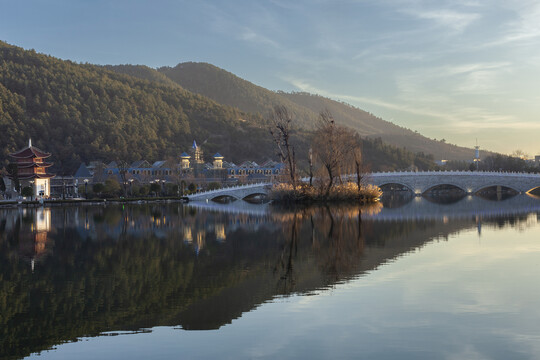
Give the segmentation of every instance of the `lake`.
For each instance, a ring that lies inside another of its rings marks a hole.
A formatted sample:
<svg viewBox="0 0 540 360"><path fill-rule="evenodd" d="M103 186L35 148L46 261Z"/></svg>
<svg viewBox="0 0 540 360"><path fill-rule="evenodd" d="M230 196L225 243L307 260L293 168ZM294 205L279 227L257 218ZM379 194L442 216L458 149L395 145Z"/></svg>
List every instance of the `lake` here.
<svg viewBox="0 0 540 360"><path fill-rule="evenodd" d="M0 209L0 359L63 359L300 359L540 359L540 200L523 194L499 201L470 196L440 203L423 197L387 198L381 203L363 207L350 205L289 208L238 201L228 204L204 203L183 205L176 203Z"/></svg>

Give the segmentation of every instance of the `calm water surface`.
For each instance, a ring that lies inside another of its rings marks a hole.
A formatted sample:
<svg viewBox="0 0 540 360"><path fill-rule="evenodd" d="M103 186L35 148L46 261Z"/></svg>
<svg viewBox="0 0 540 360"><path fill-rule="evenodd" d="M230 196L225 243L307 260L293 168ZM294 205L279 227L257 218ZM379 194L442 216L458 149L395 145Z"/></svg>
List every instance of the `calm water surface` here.
<svg viewBox="0 0 540 360"><path fill-rule="evenodd" d="M385 200L385 204L367 207L345 206L290 209L244 203L188 205L169 204L31 209L0 209L0 358L73 359L260 359L290 358L333 359L540 359L540 200L523 195L500 201L470 197L441 204L422 198Z"/></svg>

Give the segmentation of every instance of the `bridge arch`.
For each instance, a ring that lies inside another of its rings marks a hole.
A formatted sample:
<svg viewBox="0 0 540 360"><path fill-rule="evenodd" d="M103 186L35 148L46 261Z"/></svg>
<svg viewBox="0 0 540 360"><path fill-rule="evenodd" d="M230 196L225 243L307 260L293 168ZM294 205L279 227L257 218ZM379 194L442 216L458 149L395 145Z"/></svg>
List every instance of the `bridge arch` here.
<svg viewBox="0 0 540 360"><path fill-rule="evenodd" d="M216 202L224 201L225 202L228 200L234 201L241 200L241 199L233 195L229 194L220 194L213 197L208 200L210 200Z"/></svg>
<svg viewBox="0 0 540 360"><path fill-rule="evenodd" d="M401 182L396 182L393 181L389 182L385 182L377 186L382 189L384 193L384 188L386 188L390 187L394 185L400 186L403 188L405 188L412 193L414 193L414 191L411 186Z"/></svg>
<svg viewBox="0 0 540 360"><path fill-rule="evenodd" d="M444 183L436 184L429 187L425 189L423 189L422 194L426 194L429 193L438 188L450 187L455 188L466 194L469 192L468 189L464 189L462 185L457 184L453 183L445 183L447 182Z"/></svg>
<svg viewBox="0 0 540 360"><path fill-rule="evenodd" d="M268 197L268 194L263 192L259 192L261 191L257 192L254 192L247 195L242 198L242 200L248 199L251 198L258 196L261 196Z"/></svg>
<svg viewBox="0 0 540 360"><path fill-rule="evenodd" d="M535 187L526 191L526 195L527 194L535 196L540 197L540 186L536 186L538 187Z"/></svg>
<svg viewBox="0 0 540 360"><path fill-rule="evenodd" d="M512 186L508 184L503 185L503 184L498 183L494 183L492 184L483 185L476 187L478 188L473 189L473 194L476 194L484 190L495 187L499 187L509 189L516 192L516 193L520 193L520 190L515 188Z"/></svg>

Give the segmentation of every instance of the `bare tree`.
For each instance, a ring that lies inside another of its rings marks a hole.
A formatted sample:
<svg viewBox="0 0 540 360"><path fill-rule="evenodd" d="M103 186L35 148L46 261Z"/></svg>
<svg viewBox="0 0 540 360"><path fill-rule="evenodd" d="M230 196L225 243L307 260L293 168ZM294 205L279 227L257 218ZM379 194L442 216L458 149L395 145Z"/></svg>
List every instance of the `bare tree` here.
<svg viewBox="0 0 540 360"><path fill-rule="evenodd" d="M359 143L358 145L354 147L353 152L353 156L356 174L357 184L358 190L360 193L362 181L363 176L362 167L362 153L361 148Z"/></svg>
<svg viewBox="0 0 540 360"><path fill-rule="evenodd" d="M286 164L288 174L294 190L296 190L297 181L296 180L296 169L295 150L290 138L291 132L292 118L286 107L282 106L275 106L270 119L272 123L270 130L270 132L277 147L280 160Z"/></svg>
<svg viewBox="0 0 540 360"><path fill-rule="evenodd" d="M360 188L361 178L362 160L360 143L360 139L354 130L336 124L330 112L326 110L320 114L319 123L313 141L313 147L315 155L326 171L328 178L328 182L326 188L326 196L328 196L336 178L342 183L342 176L349 173L356 172L357 176L357 183Z"/></svg>

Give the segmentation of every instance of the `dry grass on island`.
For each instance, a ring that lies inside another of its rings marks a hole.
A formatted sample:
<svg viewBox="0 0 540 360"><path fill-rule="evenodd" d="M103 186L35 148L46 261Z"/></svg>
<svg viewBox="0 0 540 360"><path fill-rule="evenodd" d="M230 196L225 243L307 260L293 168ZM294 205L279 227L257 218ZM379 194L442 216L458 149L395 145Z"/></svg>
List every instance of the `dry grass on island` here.
<svg viewBox="0 0 540 360"><path fill-rule="evenodd" d="M328 193L324 186L311 186L304 184L297 185L295 190L291 184L285 183L274 185L270 193L270 199L276 202L295 203L324 202L353 202L370 203L377 202L382 194L381 188L371 185L362 185L359 190L357 183L347 183L334 185Z"/></svg>

